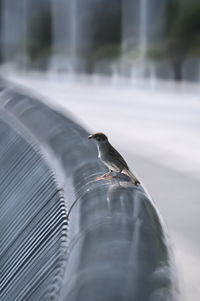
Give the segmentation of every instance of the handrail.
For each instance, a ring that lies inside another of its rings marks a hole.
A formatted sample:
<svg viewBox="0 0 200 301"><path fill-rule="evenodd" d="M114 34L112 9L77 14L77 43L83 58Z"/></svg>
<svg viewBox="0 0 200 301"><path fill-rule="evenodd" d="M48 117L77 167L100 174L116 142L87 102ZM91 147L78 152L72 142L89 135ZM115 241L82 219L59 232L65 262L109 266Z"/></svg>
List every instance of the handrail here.
<svg viewBox="0 0 200 301"><path fill-rule="evenodd" d="M63 301L114 301L118 300L145 301L175 301L178 297L175 267L165 228L155 205L142 186L136 186L129 182L126 176L122 176L111 181L105 180L99 181L95 178L104 172L105 168L98 160L95 146L87 140L88 132L71 119L51 109L40 101L21 92L8 89L3 95L2 105L11 117L17 119L33 137L43 151L49 165L55 172L60 182L64 192L65 204L68 211L68 235L67 258L65 264L65 273L59 299Z"/></svg>

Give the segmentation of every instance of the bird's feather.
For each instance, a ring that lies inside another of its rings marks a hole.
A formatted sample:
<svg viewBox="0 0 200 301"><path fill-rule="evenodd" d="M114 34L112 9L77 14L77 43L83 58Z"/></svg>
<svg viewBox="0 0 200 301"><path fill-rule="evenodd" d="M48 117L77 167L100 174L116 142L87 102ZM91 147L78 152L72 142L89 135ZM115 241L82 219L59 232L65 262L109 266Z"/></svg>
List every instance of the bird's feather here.
<svg viewBox="0 0 200 301"><path fill-rule="evenodd" d="M108 147L109 151L109 155L117 161L119 169L120 167L122 171L123 168L127 168L125 169L129 170L129 168L126 162L116 149L110 145L109 149Z"/></svg>
<svg viewBox="0 0 200 301"><path fill-rule="evenodd" d="M137 178L130 170L125 169L121 172L123 173L130 177L131 181L135 184L140 184L140 182Z"/></svg>

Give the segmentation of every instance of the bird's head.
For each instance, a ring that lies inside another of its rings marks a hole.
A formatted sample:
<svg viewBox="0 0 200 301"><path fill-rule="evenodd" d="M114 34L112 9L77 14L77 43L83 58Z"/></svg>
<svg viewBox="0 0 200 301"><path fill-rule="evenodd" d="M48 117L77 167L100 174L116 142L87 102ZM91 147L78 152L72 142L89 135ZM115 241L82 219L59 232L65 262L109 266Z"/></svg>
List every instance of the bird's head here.
<svg viewBox="0 0 200 301"><path fill-rule="evenodd" d="M98 143L104 142L108 141L108 139L106 135L100 132L96 133L92 135L88 136L88 139L93 139Z"/></svg>

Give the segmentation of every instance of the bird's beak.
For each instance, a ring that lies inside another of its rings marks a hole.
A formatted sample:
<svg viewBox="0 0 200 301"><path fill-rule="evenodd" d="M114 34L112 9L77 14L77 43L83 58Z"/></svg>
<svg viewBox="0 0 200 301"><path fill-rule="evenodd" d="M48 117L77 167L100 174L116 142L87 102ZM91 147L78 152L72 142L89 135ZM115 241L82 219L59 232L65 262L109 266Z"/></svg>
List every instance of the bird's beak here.
<svg viewBox="0 0 200 301"><path fill-rule="evenodd" d="M89 139L93 139L93 135L89 135L88 138Z"/></svg>

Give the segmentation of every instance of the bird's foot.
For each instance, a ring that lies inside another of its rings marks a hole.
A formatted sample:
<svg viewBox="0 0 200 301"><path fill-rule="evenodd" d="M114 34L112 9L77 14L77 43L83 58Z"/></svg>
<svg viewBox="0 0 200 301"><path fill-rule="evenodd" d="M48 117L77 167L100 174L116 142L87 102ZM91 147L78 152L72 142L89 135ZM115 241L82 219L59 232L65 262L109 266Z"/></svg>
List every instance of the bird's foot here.
<svg viewBox="0 0 200 301"><path fill-rule="evenodd" d="M109 171L109 172L101 176L97 177L96 176L96 180L101 180L105 179L109 180L113 178L112 173L112 171Z"/></svg>
<svg viewBox="0 0 200 301"><path fill-rule="evenodd" d="M112 176L112 171L109 171L109 172L101 176L102 178L106 178Z"/></svg>

